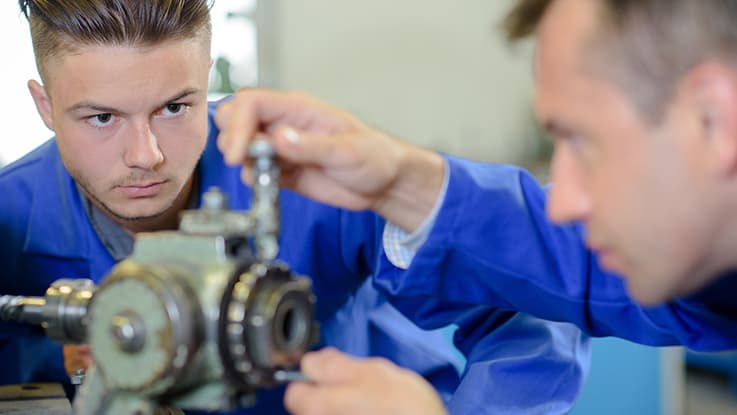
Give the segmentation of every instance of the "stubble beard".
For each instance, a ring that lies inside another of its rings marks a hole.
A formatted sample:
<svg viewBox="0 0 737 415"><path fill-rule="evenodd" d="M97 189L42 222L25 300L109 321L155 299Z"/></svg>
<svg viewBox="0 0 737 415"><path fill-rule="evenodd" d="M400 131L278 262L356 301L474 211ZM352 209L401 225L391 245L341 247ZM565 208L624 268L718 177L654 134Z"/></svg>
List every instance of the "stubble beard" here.
<svg viewBox="0 0 737 415"><path fill-rule="evenodd" d="M173 207L178 199L178 197L182 190L180 189L177 193L177 197L172 198L161 210L151 215L135 216L127 216L117 212L95 194L89 181L80 175L72 175L75 181L83 190L86 196L99 208L107 215L117 222L130 223L144 221L151 221L165 216Z"/></svg>

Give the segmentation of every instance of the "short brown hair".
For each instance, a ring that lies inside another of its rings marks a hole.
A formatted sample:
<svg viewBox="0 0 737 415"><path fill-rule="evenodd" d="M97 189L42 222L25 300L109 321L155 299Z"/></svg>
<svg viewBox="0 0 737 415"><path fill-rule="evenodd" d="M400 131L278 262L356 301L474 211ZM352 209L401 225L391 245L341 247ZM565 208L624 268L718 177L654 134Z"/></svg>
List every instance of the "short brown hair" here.
<svg viewBox="0 0 737 415"><path fill-rule="evenodd" d="M593 46L587 50L597 70L609 79L623 87L645 115L653 121L660 119L677 83L690 69L708 59L717 59L732 65L737 55L737 0L590 0L599 2L601 25L590 41ZM503 22L508 41L515 41L535 33L548 8L556 0L519 0Z"/></svg>
<svg viewBox="0 0 737 415"><path fill-rule="evenodd" d="M204 0L19 0L20 9L29 21L35 56L39 71L44 78L44 64L49 58L64 52L72 52L83 45L108 45L149 46L171 40L182 40L201 36L209 48L211 37L210 6L212 1Z"/></svg>

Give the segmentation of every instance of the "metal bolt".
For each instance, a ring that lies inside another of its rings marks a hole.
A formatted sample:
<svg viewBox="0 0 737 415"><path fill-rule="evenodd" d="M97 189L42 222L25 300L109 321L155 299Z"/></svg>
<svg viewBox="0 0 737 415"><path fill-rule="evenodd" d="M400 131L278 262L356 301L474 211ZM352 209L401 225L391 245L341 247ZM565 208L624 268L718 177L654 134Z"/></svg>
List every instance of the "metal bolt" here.
<svg viewBox="0 0 737 415"><path fill-rule="evenodd" d="M129 353L135 353L140 351L143 347L145 343L145 327L140 316L134 312L130 311L125 311L113 317L111 327L111 334L116 343L122 351Z"/></svg>
<svg viewBox="0 0 737 415"><path fill-rule="evenodd" d="M227 199L226 195L222 192L216 187L211 187L208 191L203 194L203 209L210 211L222 211L227 209L228 205Z"/></svg>

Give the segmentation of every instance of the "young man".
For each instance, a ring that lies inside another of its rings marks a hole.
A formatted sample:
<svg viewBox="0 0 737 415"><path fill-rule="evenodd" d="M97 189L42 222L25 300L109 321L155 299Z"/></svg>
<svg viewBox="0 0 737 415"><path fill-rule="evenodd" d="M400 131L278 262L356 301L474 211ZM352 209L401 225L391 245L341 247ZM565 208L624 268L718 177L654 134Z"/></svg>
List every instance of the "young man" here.
<svg viewBox="0 0 737 415"><path fill-rule="evenodd" d="M207 104L207 77L210 64L210 20L207 0L138 0L72 1L20 0L21 9L29 18L37 63L43 84L31 80L28 85L44 123L55 133L55 138L0 172L0 194L4 195L0 226L3 242L0 252L0 294L41 295L52 281L61 278L90 278L99 282L116 262L128 255L136 232L177 228L177 214L184 208L197 206L202 192L215 184L228 193L233 209L248 209L251 191L241 183L238 169L226 167L215 143L214 111L219 104ZM588 343L574 326L543 321L522 314L479 307L463 316L477 327L456 333L457 340L468 356L468 370L459 385L455 353L445 331L423 332L392 309L366 280L376 267L383 222L372 213L347 212L317 203L286 191L281 200L282 225L279 257L300 274L312 276L324 343L358 355L382 355L425 376L458 413L478 413L479 407L496 408L503 413L562 413L571 408L588 366ZM67 383L66 375L89 364L89 350L84 347L64 347L64 355L36 329L7 324L0 328L0 382L9 383L52 381ZM261 393L254 413L279 413L281 408L281 390ZM477 395L478 385L488 378L498 379L499 385L491 394ZM541 369L545 372L545 382L539 382Z"/></svg>
<svg viewBox="0 0 737 415"><path fill-rule="evenodd" d="M651 345L681 344L701 350L737 349L737 277L731 272L737 265L737 47L737 1L522 0L508 21L512 39L535 32L537 36L535 111L555 141L551 188L540 188L530 176L514 167L479 164L438 155L398 141L370 129L345 112L305 98L264 91L246 91L219 112L220 144L229 162L237 162L254 131L269 131L280 155L292 165L288 185L317 199L350 208L372 209L411 234L408 256L386 249L391 263L384 261L375 280L402 311L425 328L453 321L470 308L483 305L514 308L548 318L574 322L591 334L616 336ZM419 378L380 361L356 362L330 349L304 358L303 369L313 382L293 384L287 394L288 407L298 414L378 413L444 414L441 403ZM311 114L310 123L303 122L305 113ZM397 231L389 225L385 237ZM414 391L399 397L397 390Z"/></svg>

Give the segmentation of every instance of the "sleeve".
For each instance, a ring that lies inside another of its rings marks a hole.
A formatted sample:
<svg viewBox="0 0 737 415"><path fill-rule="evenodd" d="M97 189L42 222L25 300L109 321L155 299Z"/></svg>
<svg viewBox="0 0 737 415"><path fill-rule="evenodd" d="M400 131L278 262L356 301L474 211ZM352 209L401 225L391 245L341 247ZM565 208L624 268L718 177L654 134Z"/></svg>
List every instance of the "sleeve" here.
<svg viewBox="0 0 737 415"><path fill-rule="evenodd" d="M479 307L466 313L455 334L456 339L467 339L461 343L461 351L468 359L464 375L459 386L448 403L448 410L452 415L493 414L557 415L570 413L574 406L590 368L590 339L572 324L546 321L522 313L489 309L488 307Z"/></svg>
<svg viewBox="0 0 737 415"><path fill-rule="evenodd" d="M40 329L30 328L16 324L3 322L0 326L0 368L0 384L47 383L60 383L67 388L68 381L63 368L63 359L60 345L56 344L46 337Z"/></svg>
<svg viewBox="0 0 737 415"><path fill-rule="evenodd" d="M682 344L697 350L723 350L737 347L733 334L737 329L737 321L713 312L707 305L696 301L678 300L656 307L646 308L638 305L627 294L622 280L600 268L594 255L584 247L581 225L559 226L551 224L545 216L546 191L528 174L516 167L472 162L448 157L450 176L447 193L429 236L417 253L406 271L396 267L382 254L374 281L400 311L424 328L434 328L462 320L468 310L482 305L525 312L544 319L574 323L586 333L596 336L616 336L647 345L667 345Z"/></svg>
<svg viewBox="0 0 737 415"><path fill-rule="evenodd" d="M68 393L71 389L63 365L61 346L55 343L45 336L43 328L4 321L0 321L0 384L47 383L63 383ZM38 268L30 268L26 266L28 261L21 251L25 240L24 227L27 223L24 216L17 214L28 210L20 201L24 200L21 189L9 188L4 180L0 180L0 193L8 197L3 200L0 218L0 261L3 265L0 269L0 295L31 295L39 296L43 295L46 285L33 279Z"/></svg>
<svg viewBox="0 0 737 415"><path fill-rule="evenodd" d="M356 356L381 356L401 366L419 373L434 386L443 399L452 415L504 414L547 415L566 414L572 409L589 369L590 355L588 338L572 324L547 322L521 313L479 307L464 316L464 329L455 330L451 325L430 331L420 329L395 309L368 281L358 291L352 300L322 327L324 342ZM468 348L460 350L453 346L454 330L455 336L468 337ZM462 330L481 336L472 338Z"/></svg>
<svg viewBox="0 0 737 415"><path fill-rule="evenodd" d="M427 330L420 328L401 314L367 278L347 303L330 319L322 324L323 341L355 356L382 356L425 377L441 395L453 415L500 414L563 414L570 411L588 372L589 358L589 340L574 325L544 321L524 314L487 307L476 307L465 312L457 330L454 325L440 325ZM342 238L343 259L346 264L358 264L364 261L373 260L366 268L373 274L376 257L382 252L380 230L385 228L382 220L373 225L374 238L369 237L360 231L372 228L349 213L344 216L343 235L352 235ZM349 269L360 270L357 265L349 265ZM372 246L357 242L370 240Z"/></svg>
<svg viewBox="0 0 737 415"><path fill-rule="evenodd" d="M351 294L347 302L329 317L321 322L322 344L332 346L357 357L379 356L422 375L432 384L441 395L448 399L458 385L463 363L463 358L453 344L450 327L441 327L434 330L423 330L405 317L372 285L370 278L374 271L377 255L382 252L381 235L385 223L377 215L360 212L342 211L340 223L339 237L334 240L339 241L340 265L334 261L335 255L330 256L333 263L330 272L340 269L345 270L330 280L352 279L361 278L362 282ZM314 279L325 277L323 272ZM323 250L327 245L322 243Z"/></svg>

